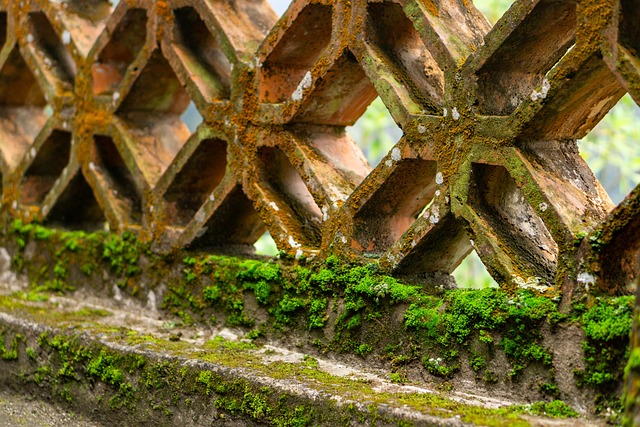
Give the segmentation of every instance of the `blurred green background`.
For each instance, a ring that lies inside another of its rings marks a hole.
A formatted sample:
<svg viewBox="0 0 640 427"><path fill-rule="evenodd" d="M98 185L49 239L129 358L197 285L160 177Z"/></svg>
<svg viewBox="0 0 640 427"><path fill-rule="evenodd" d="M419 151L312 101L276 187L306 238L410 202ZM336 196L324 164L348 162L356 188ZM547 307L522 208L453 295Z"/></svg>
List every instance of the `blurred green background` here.
<svg viewBox="0 0 640 427"><path fill-rule="evenodd" d="M640 181L640 109L627 94L619 102L588 136L579 142L581 153L613 200L617 205ZM364 152L372 167L376 166L380 160L402 136L402 132L394 122L381 100L377 98L369 107L364 115L348 131ZM473 288L483 288L489 286L497 286L473 251L453 273L459 286ZM475 0L476 6L493 25L512 4L512 0ZM278 250L267 232L255 245L257 253L265 255L275 255ZM202 120L192 106L185 114L184 118L190 128ZM290 4L289 0L270 0L274 9L280 16Z"/></svg>

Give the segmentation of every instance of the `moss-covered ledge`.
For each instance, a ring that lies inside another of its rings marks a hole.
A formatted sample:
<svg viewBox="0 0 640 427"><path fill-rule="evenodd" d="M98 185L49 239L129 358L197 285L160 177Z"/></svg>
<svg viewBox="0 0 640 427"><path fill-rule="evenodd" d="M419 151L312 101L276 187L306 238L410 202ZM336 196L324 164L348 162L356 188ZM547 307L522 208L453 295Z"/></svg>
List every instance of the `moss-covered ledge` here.
<svg viewBox="0 0 640 427"><path fill-rule="evenodd" d="M447 290L428 283L412 284L379 274L375 265L344 265L334 256L321 263L303 259L243 259L185 252L157 255L130 235L55 231L38 225L12 221L3 237L13 270L29 280L30 288L21 288L14 298L29 300L46 298L48 293L93 295L116 307L133 303L145 305L149 310L178 317L165 320L170 328L165 337L180 340L180 327L231 328L257 346L275 342L317 357L326 354L352 366L367 365L382 373L391 383L418 385L450 393L472 393L515 402L543 405L560 400L583 414L601 414L616 422L621 405L621 383L628 350L633 298L592 296L575 303L569 313L561 313L553 300L527 292L511 294L492 289L480 291Z"/></svg>

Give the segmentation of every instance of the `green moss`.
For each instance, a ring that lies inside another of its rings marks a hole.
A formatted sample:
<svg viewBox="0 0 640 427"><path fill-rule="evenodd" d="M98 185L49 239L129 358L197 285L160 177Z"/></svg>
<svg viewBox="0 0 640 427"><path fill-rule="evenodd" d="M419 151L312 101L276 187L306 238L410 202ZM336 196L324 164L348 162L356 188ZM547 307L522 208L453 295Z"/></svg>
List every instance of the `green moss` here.
<svg viewBox="0 0 640 427"><path fill-rule="evenodd" d="M610 298L596 298L591 306L578 305L573 306L585 333L585 341L582 348L586 368L574 371L579 386L590 387L596 391L597 395L596 404L601 411L610 408L617 410L622 410L622 404L617 394L618 386L624 375L625 365L629 359L629 332L631 327L633 309L635 298L631 296Z"/></svg>

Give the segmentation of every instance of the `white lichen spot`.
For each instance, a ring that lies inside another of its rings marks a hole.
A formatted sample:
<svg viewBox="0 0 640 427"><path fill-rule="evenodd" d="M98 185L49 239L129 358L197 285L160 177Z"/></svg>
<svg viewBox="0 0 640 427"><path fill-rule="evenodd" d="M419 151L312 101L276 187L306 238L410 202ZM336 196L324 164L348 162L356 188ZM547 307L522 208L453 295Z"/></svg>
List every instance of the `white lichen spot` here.
<svg viewBox="0 0 640 427"><path fill-rule="evenodd" d="M205 218L205 213L201 210L200 210L196 213L195 218L195 219L197 223L201 223L204 222Z"/></svg>
<svg viewBox="0 0 640 427"><path fill-rule="evenodd" d="M288 237L288 242L291 247L293 248L297 248L301 247L301 243L300 245L297 241L296 243L295 239L291 236Z"/></svg>
<svg viewBox="0 0 640 427"><path fill-rule="evenodd" d="M150 213L153 213L154 209L154 206L152 205L150 205L149 210Z"/></svg>
<svg viewBox="0 0 640 427"><path fill-rule="evenodd" d="M230 72L233 72L234 68L234 64L232 62L230 65Z"/></svg>
<svg viewBox="0 0 640 427"><path fill-rule="evenodd" d="M69 31L66 30L62 32L61 39L63 43L63 44L68 45L71 41L71 37Z"/></svg>
<svg viewBox="0 0 640 427"><path fill-rule="evenodd" d="M422 124L419 124L417 127L418 132L421 133L425 133L426 131L426 126ZM446 109L445 110L446 112Z"/></svg>
<svg viewBox="0 0 640 427"><path fill-rule="evenodd" d="M95 171L95 164L93 162L89 162L89 166L88 164L90 170L93 171Z"/></svg>
<svg viewBox="0 0 640 427"><path fill-rule="evenodd" d="M449 203L449 197L447 196L445 196L445 202L448 203Z"/></svg>
<svg viewBox="0 0 640 427"><path fill-rule="evenodd" d="M541 284L542 280L540 277L530 277L526 279L516 275L512 275L512 282L520 288L524 289L528 289L535 290L539 292L545 292L549 287L543 284Z"/></svg>
<svg viewBox="0 0 640 427"><path fill-rule="evenodd" d="M148 294L147 303L147 308L150 310L155 312L157 310L156 297L156 296L152 289Z"/></svg>
<svg viewBox="0 0 640 427"><path fill-rule="evenodd" d="M300 82L298 86L291 96L292 101L300 101L302 98L303 92L311 86L312 82L312 76L310 71L308 71Z"/></svg>
<svg viewBox="0 0 640 427"><path fill-rule="evenodd" d="M454 120L458 120L460 117L460 115L456 107L455 106L452 110L452 117Z"/></svg>
<svg viewBox="0 0 640 427"><path fill-rule="evenodd" d="M539 209L543 212L547 210L548 206L547 204L543 202L544 203L540 203L538 207L539 207Z"/></svg>
<svg viewBox="0 0 640 427"><path fill-rule="evenodd" d="M391 159L394 161L399 161L401 158L401 152L399 148L398 147L394 147L391 152Z"/></svg>
<svg viewBox="0 0 640 427"><path fill-rule="evenodd" d="M340 236L340 237L342 244L346 244L347 242L347 238L343 235Z"/></svg>
<svg viewBox="0 0 640 427"><path fill-rule="evenodd" d="M272 202L269 203L269 206L275 211L279 211L279 208L276 204L276 203L272 201Z"/></svg>
<svg viewBox="0 0 640 427"><path fill-rule="evenodd" d="M212 193L209 197L209 201L212 202L216 201L215 200L215 198L213 194Z"/></svg>
<svg viewBox="0 0 640 427"><path fill-rule="evenodd" d="M472 247L475 247L475 243L473 239L470 239L470 243Z"/></svg>
<svg viewBox="0 0 640 427"><path fill-rule="evenodd" d="M435 192L435 196L437 197L440 196L441 193L440 190L436 190Z"/></svg>
<svg viewBox="0 0 640 427"><path fill-rule="evenodd" d="M327 205L323 205L322 209L323 221L326 221L328 218L328 207Z"/></svg>
<svg viewBox="0 0 640 427"><path fill-rule="evenodd" d="M28 43L32 43L34 42L34 38L33 34L27 34L26 39L26 40Z"/></svg>
<svg viewBox="0 0 640 427"><path fill-rule="evenodd" d="M389 159L390 160L386 160L385 162L385 166L390 167L393 165L393 161Z"/></svg>
<svg viewBox="0 0 640 427"><path fill-rule="evenodd" d="M540 92L538 92L534 90L531 94L531 99L532 101L536 101L538 99L545 99L550 89L550 82L545 78L542 83Z"/></svg>
<svg viewBox="0 0 640 427"><path fill-rule="evenodd" d="M576 279L578 283L582 284L587 292L589 291L589 288L595 284L596 278L591 274L587 272L582 272L578 274L577 279Z"/></svg>
<svg viewBox="0 0 640 427"><path fill-rule="evenodd" d="M118 92L114 92L113 97L113 101L116 102L117 102L117 101L120 97L120 93Z"/></svg>
<svg viewBox="0 0 640 427"><path fill-rule="evenodd" d="M17 205L17 201L14 200L12 203L12 207L14 210L17 209L18 203Z"/></svg>
<svg viewBox="0 0 640 427"><path fill-rule="evenodd" d="M412 240L411 245L412 249L413 247L414 249L417 244L415 240Z"/></svg>
<svg viewBox="0 0 640 427"><path fill-rule="evenodd" d="M37 153L37 149L36 151L35 147L33 147L31 148L29 153L32 158L36 158L35 157Z"/></svg>
<svg viewBox="0 0 640 427"><path fill-rule="evenodd" d="M443 174L440 172L439 171L436 175L435 181L437 185L439 185L443 184L444 180L443 179Z"/></svg>
<svg viewBox="0 0 640 427"><path fill-rule="evenodd" d="M447 117L448 113L448 109L446 108L444 108L443 111L443 116L446 117Z"/></svg>
<svg viewBox="0 0 640 427"><path fill-rule="evenodd" d="M431 213L429 218L429 222L432 224L435 224L439 222L439 206L436 205L431 208Z"/></svg>
<svg viewBox="0 0 640 427"><path fill-rule="evenodd" d="M301 259L304 255L304 252L300 249L298 249L295 254L295 259L297 260Z"/></svg>

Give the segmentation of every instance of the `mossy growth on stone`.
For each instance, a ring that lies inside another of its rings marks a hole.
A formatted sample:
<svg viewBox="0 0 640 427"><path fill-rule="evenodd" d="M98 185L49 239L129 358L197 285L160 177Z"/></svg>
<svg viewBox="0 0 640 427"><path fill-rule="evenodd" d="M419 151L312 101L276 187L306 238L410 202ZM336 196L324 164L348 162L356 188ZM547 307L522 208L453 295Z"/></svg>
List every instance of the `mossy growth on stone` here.
<svg viewBox="0 0 640 427"><path fill-rule="evenodd" d="M558 365L554 355L554 335L572 331L583 335L574 338L575 352L579 352L582 341L583 365L568 373L575 378L572 387L592 389L597 395L594 407L601 412L620 409L622 375L627 358L633 297L588 296L568 313L561 312L553 300L530 291L507 292L499 289L471 290L444 290L424 284L406 283L380 273L375 262L365 265L350 265L331 255L324 262L283 256L279 259L242 259L217 255L176 252L166 255L153 254L147 246L128 235L120 237L105 232L89 233L56 231L37 225L13 221L6 235L6 246L13 255L13 267L28 276L34 287L16 296L29 301L47 300L47 292L70 292L73 288L102 289L102 295L112 295L114 282L122 293L145 304L152 292L163 309L178 316L180 324L240 328L253 341L293 339L307 351L350 355L388 369L390 379L399 384L423 379L449 389L460 378L469 378L484 387L519 390L534 400L545 400L548 404L573 392L557 381ZM65 286L49 287L42 285L58 278Z"/></svg>

